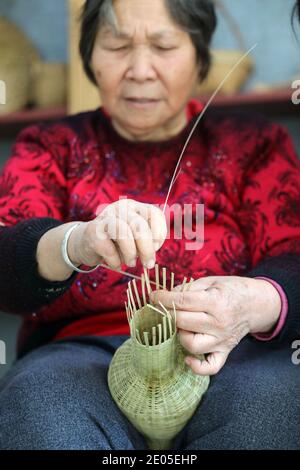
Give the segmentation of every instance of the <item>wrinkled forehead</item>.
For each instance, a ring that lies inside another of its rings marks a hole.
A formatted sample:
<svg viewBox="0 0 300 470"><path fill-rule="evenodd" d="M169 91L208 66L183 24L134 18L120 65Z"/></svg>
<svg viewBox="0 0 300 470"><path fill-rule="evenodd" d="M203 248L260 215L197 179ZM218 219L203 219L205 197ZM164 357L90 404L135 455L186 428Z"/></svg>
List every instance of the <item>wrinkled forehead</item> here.
<svg viewBox="0 0 300 470"><path fill-rule="evenodd" d="M159 26L154 28L147 27L146 25L140 25L140 27L137 26L132 28L120 27L117 25L113 25L107 24L102 26L101 31L101 36L104 38L115 37L121 39L132 39L141 32L146 34L149 39L165 39L177 37L180 37L181 31L174 29L159 29Z"/></svg>
<svg viewBox="0 0 300 470"><path fill-rule="evenodd" d="M158 39L179 36L183 33L182 29L174 22L166 8L164 1L160 0L143 2L141 0L138 3L134 0L115 0L108 3L100 25L100 32L102 37L115 37L127 39L143 34L150 38ZM140 8L142 3L148 8Z"/></svg>

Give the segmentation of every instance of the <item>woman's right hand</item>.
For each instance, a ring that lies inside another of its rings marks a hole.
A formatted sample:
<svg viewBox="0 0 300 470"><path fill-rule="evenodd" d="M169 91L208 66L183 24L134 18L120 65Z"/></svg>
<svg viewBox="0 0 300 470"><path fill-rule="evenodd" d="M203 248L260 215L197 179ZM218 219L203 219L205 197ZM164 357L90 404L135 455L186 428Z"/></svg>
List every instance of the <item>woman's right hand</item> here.
<svg viewBox="0 0 300 470"><path fill-rule="evenodd" d="M139 258L144 266L150 269L154 267L157 252L164 243L167 235L167 226L165 217L162 211L153 205L139 202L129 199L124 199L108 205L94 220L82 223L71 234L68 245L68 253L72 262L78 266L83 264L92 267L98 264L104 264L113 269L120 269L123 263L132 268L136 265L137 258Z"/></svg>

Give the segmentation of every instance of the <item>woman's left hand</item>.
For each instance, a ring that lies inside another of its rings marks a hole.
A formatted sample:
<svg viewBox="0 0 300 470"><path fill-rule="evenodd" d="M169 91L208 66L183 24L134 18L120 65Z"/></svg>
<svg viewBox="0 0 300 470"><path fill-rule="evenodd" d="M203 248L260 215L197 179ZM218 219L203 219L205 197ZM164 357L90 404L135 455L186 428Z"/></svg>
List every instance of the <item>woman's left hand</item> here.
<svg viewBox="0 0 300 470"><path fill-rule="evenodd" d="M260 279L235 276L210 276L193 281L188 291L181 292L181 286L176 286L172 292L162 290L151 293L151 301L159 306L159 301L167 308L172 309L174 301L177 313L177 325L179 332L180 341L184 348L193 355L206 354L205 360L201 361L194 357L187 355L186 362L196 374L203 375L213 375L219 372L225 363L230 352L241 340L245 336L250 333L266 333L272 331L279 319L281 308L281 302L279 294L270 282Z"/></svg>

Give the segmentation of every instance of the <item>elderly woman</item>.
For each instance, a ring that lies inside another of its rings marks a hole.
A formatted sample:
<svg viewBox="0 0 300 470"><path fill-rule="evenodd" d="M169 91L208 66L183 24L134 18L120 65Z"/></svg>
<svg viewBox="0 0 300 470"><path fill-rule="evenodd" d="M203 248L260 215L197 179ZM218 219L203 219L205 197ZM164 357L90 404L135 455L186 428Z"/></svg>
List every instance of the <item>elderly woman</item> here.
<svg viewBox="0 0 300 470"><path fill-rule="evenodd" d="M24 130L18 138L1 177L0 218L3 226L1 230L0 297L2 310L23 315L23 324L18 341L18 360L0 383L0 448L5 449L147 449L145 441L120 412L112 400L107 385L107 370L115 350L128 338L129 330L123 307L128 276L117 271L141 275L143 265L151 270L156 262L175 272L180 283L186 275L196 279L189 293L158 291L153 294L153 302L161 301L168 307L175 301L178 311L177 324L181 341L191 354L187 361L196 374L212 374L211 385L196 413L174 442L174 449L207 449L300 448L300 376L295 359L294 340L300 336L300 166L289 138L284 130L258 116L209 112L196 130L182 162L181 171L172 190L169 205L204 204L205 240L200 250L186 250L186 237L174 238L174 218L167 238L166 218L157 205L163 204L180 151L202 107L200 103L191 100L198 81L206 76L209 69L209 44L217 22L211 0L87 0L83 10L80 49L86 73L101 93L103 108L66 118L53 124L33 126ZM201 363L192 356L204 352L207 359ZM126 238L119 235L126 228Z"/></svg>

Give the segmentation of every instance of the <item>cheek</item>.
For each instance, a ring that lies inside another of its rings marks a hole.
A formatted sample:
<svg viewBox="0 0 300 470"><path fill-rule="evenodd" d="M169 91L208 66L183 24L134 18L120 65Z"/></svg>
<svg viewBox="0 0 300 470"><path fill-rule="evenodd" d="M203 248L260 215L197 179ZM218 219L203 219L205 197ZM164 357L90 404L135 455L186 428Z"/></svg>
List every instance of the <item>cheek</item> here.
<svg viewBox="0 0 300 470"><path fill-rule="evenodd" d="M122 68L120 67L120 63L116 63L116 62L108 59L105 54L93 54L91 61L91 67L93 71L98 85L103 95L111 95L116 94L116 92L120 86L122 80L123 72Z"/></svg>
<svg viewBox="0 0 300 470"><path fill-rule="evenodd" d="M164 81L168 90L170 94L174 99L178 99L180 97L188 95L192 92L198 81L198 70L196 65L194 61L189 60L185 57L174 57L168 61L168 64L164 63L162 70L167 71L164 75Z"/></svg>
<svg viewBox="0 0 300 470"><path fill-rule="evenodd" d="M189 97L193 93L198 82L198 71L194 67L193 70L187 62L186 67L178 67L175 63L173 69L172 67L168 68L168 74L165 78L165 83L168 90L169 95L172 100L176 102Z"/></svg>

